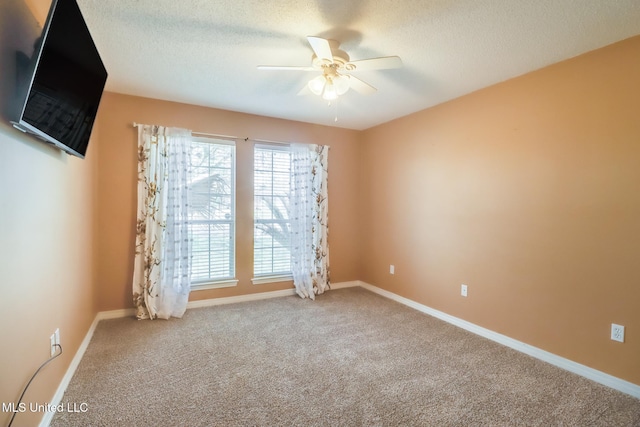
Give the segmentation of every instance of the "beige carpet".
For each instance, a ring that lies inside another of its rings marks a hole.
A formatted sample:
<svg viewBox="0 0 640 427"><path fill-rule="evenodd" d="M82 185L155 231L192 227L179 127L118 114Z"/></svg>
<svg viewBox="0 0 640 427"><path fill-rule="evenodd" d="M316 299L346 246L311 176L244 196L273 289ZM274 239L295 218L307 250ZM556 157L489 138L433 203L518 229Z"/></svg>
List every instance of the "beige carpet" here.
<svg viewBox="0 0 640 427"><path fill-rule="evenodd" d="M640 426L640 401L472 334L360 288L332 290L312 302L295 296L221 306L188 310L184 318L167 321L137 321L131 318L101 321L63 399L63 404L87 404L85 413L57 413L51 426L413 426Z"/></svg>

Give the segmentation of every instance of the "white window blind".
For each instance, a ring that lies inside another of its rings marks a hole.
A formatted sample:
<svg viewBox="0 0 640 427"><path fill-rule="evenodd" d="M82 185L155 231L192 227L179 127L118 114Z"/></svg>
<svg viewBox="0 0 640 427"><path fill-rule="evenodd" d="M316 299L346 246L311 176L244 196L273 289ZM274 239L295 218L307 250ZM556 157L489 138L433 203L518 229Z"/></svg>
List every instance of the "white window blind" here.
<svg viewBox="0 0 640 427"><path fill-rule="evenodd" d="M256 145L254 149L254 276L279 276L291 273L290 230L290 223L288 212L291 186L290 181L291 159L289 146L261 145Z"/></svg>
<svg viewBox="0 0 640 427"><path fill-rule="evenodd" d="M235 278L235 146L233 142L208 138L194 138L191 145L189 172L190 196L189 216L192 245L192 268L191 281L195 285Z"/></svg>

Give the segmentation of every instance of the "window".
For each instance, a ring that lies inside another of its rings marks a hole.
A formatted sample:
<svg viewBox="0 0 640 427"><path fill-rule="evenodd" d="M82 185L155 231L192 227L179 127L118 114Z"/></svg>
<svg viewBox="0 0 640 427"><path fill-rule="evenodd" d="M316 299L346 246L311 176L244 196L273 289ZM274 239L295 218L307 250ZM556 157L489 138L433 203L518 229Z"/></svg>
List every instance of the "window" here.
<svg viewBox="0 0 640 427"><path fill-rule="evenodd" d="M290 168L291 156L288 146L262 145L256 145L254 149L254 271L255 283L260 283L259 277L269 277L269 281L273 281L290 279L291 269L290 236L290 223L288 212L290 193Z"/></svg>
<svg viewBox="0 0 640 427"><path fill-rule="evenodd" d="M189 208L190 230L192 242L192 265L191 280L194 287L218 287L235 285L235 220L235 146L233 142L208 138L194 138L191 147L189 165L190 203Z"/></svg>

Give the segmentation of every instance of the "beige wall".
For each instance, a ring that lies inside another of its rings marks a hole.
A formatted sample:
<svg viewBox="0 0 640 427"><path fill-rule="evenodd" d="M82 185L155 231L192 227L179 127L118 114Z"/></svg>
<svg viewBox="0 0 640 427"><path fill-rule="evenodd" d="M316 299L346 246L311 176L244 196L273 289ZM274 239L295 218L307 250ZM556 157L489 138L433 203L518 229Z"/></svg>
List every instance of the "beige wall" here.
<svg viewBox="0 0 640 427"><path fill-rule="evenodd" d="M59 150L23 134L12 128L8 120L14 119L9 110L15 94L16 50L31 55L34 39L41 33L35 19L21 0L2 0L0 4L0 103L3 107L0 122L0 344L0 403L16 402L27 382L39 366L49 358L49 336L59 327L64 354L45 367L31 385L24 402L49 403L95 316L94 297L93 239L96 151L97 139L92 139L85 160L64 154ZM17 414L14 422L16 426L37 425L43 414ZM7 425L12 413L0 412L0 425Z"/></svg>
<svg viewBox="0 0 640 427"><path fill-rule="evenodd" d="M111 93L106 93L101 105L100 126L100 157L98 185L98 286L97 303L100 310L112 310L132 307L131 284L135 239L134 231L136 210L137 130L133 128L133 122L188 128L194 131L260 139L290 141L330 145L329 167L330 171L329 187L331 194L329 205L330 225L331 274L333 283L358 279L357 202L357 188L359 145L359 132L169 102ZM239 281L237 287L191 292L190 300L231 296L291 288L291 282L262 285L251 284L253 254L252 141L237 143L237 220L236 227L237 239L236 268Z"/></svg>
<svg viewBox="0 0 640 427"><path fill-rule="evenodd" d="M134 239L136 136L132 121L190 128L196 131L330 145L330 203L332 280L336 282L360 279L482 326L640 385L640 270L636 267L640 242L640 169L638 161L640 153L640 37L634 38L363 132L357 132L116 94L106 92L86 160L76 159L17 132L9 126L4 104L12 89L14 50L29 50L19 20L33 20L23 0L0 1L0 97L3 109L0 133L0 342L6 343L0 355L0 402L15 401L32 373L49 355L49 334L60 327L65 354L40 373L26 397L27 402L49 402L97 311L131 307L131 282ZM251 286L251 143L238 144L238 287L192 293L192 300L289 288L291 283ZM612 321L626 326L627 342L620 344L607 339ZM16 425L34 425L42 414L19 414ZM469 284L469 297L459 297L460 283ZM10 414L0 413L0 424L7 424ZM389 264L396 265L396 275L388 275Z"/></svg>
<svg viewBox="0 0 640 427"><path fill-rule="evenodd" d="M362 280L500 333L640 385L640 160L640 37L636 37L365 131L363 140L361 176L362 245ZM611 322L626 325L626 342L622 344L609 340ZM468 298L460 297L460 284L468 284ZM396 275L389 275L389 264L395 264Z"/></svg>
<svg viewBox="0 0 640 427"><path fill-rule="evenodd" d="M26 402L48 403L52 397L96 314L93 293L93 205L95 158L94 139L91 143L85 160L68 156L59 150L16 133L1 123L0 128L0 262L0 341L4 350L0 353L0 402L15 402L32 374L49 356L49 337L56 328L60 329L64 353L42 371L32 384L25 398ZM43 414L18 414L14 425L33 425ZM0 413L0 424L6 425L10 414Z"/></svg>

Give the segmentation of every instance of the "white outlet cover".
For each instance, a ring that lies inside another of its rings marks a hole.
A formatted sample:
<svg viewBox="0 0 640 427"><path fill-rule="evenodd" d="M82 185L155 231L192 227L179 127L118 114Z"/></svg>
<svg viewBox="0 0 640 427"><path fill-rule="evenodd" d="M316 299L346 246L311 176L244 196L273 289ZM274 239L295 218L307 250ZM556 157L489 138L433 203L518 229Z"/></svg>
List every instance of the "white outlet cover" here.
<svg viewBox="0 0 640 427"><path fill-rule="evenodd" d="M390 269L389 270L390 274L394 275L395 273L395 267L394 265L390 265Z"/></svg>
<svg viewBox="0 0 640 427"><path fill-rule="evenodd" d="M617 341L620 342L624 342L624 326L615 324L611 324L611 340Z"/></svg>
<svg viewBox="0 0 640 427"><path fill-rule="evenodd" d="M461 286L461 295L465 297L467 296L467 285L463 284Z"/></svg>
<svg viewBox="0 0 640 427"><path fill-rule="evenodd" d="M56 344L55 340L56 338L55 333L50 336L50 356L53 356L55 353L56 349L55 344Z"/></svg>

